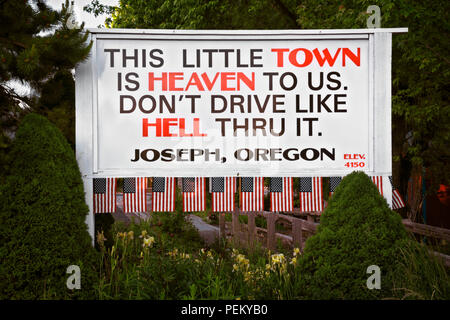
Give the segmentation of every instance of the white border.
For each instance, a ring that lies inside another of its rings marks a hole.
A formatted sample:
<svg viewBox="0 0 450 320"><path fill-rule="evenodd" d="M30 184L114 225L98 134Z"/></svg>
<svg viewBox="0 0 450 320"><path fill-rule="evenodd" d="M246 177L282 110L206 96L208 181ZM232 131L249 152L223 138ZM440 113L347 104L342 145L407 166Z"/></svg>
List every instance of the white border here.
<svg viewBox="0 0 450 320"><path fill-rule="evenodd" d="M341 35L354 34L394 33L407 33L409 28L389 28L355 29L297 29L275 30L191 30L169 29L129 29L115 28L111 29L97 28L89 28L88 31L94 34L136 34L143 35L141 34L158 35L186 35L190 36L195 35L219 35L223 36L246 35L254 36L255 35L267 35L271 36L290 35L328 35L337 34Z"/></svg>
<svg viewBox="0 0 450 320"><path fill-rule="evenodd" d="M374 139L368 143L372 154L369 158L369 170L368 174L386 177L392 174L391 151L391 61L392 33L408 33L408 28L368 29L336 29L314 30L168 30L142 29L95 29L87 29L91 33L88 40L94 42L91 54L87 60L76 67L75 75L76 83L76 156L83 179L86 199L90 212L86 220L89 231L94 240L94 230L92 177L115 177L142 176L143 172L139 170L98 172L97 120L97 78L96 69L93 61L96 56L96 49L97 39L124 39L147 40L153 39L178 40L287 40L314 39L320 40L339 39L367 39L369 43L369 111L373 116L373 122L368 124L370 133ZM325 176L336 175L336 171L330 172L321 170L320 174L312 170L307 174L301 176ZM385 192L385 197L390 205L392 196L391 192ZM184 172L183 176L198 176L198 172ZM377 140L385 142L377 144ZM293 177L299 174L292 173Z"/></svg>

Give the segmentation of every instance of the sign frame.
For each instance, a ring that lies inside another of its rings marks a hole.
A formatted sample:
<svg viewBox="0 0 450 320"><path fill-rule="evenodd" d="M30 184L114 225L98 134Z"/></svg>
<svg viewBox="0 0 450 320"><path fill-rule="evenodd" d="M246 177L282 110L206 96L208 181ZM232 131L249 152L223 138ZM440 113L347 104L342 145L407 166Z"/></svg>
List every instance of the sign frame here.
<svg viewBox="0 0 450 320"><path fill-rule="evenodd" d="M150 40L168 40L177 41L196 40L241 41L250 40L254 41L263 40L333 40L364 39L368 40L369 66L369 74L368 78L369 88L369 139L368 144L371 155L368 160L369 174L387 177L392 174L391 117L391 79L392 33L404 33L409 32L407 28L375 29L335 29L313 30L169 30L143 29L87 29L90 33L88 41L93 43L91 55L82 63L77 66L75 71L76 105L76 156L84 184L86 200L90 210L87 220L90 234L94 237L93 199L93 178L118 177L155 176L150 170L109 170L105 173L98 170L98 114L97 105L98 101L97 74L95 63L98 41L103 39ZM335 172L304 170L295 176L321 176L326 177L336 175ZM203 176L211 176L187 171L181 175L168 172L166 176L184 177ZM387 191L384 195L387 201L391 204L392 192ZM288 174L279 174L275 176L288 176ZM262 174L267 177L275 174Z"/></svg>

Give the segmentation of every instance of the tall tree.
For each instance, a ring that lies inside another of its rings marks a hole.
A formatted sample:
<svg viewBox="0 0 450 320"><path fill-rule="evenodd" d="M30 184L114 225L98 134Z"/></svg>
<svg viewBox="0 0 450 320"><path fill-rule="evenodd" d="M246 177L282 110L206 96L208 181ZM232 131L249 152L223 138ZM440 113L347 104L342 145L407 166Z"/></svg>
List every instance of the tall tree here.
<svg viewBox="0 0 450 320"><path fill-rule="evenodd" d="M450 25L448 17L450 2L443 0L432 1L388 0L379 1L357 0L330 0L326 6L317 6L315 0L303 0L298 10L299 20L304 28L366 28L369 15L366 11L369 5L378 5L381 10L381 27L409 27L408 34L393 35L392 79L393 149L394 168L400 181L401 192L405 193L407 181L411 175L426 172L426 177L431 184L430 192L435 192L439 183L450 185L450 109L448 92L450 88L450 62L448 55L450 48L449 37ZM414 217L419 208L412 208Z"/></svg>
<svg viewBox="0 0 450 320"><path fill-rule="evenodd" d="M120 0L119 7L106 6L101 4L98 0L93 0L90 5L86 6L85 10L96 15L106 13L112 14L105 22L107 27L116 28L145 28L168 29L293 29L298 28L295 11L296 5L296 0L166 0L157 0L153 1L139 0Z"/></svg>
<svg viewBox="0 0 450 320"><path fill-rule="evenodd" d="M64 88L58 85L63 75L71 77L70 71L78 63L88 56L91 46L87 41L88 34L83 31L83 25L76 27L71 23L71 14L68 0L59 11L52 10L43 0L18 1L14 0L0 0L0 121L1 125L0 138L0 162L5 154L4 150L8 145L8 138L14 130L22 116L29 111L37 111L44 114L51 113L50 109L57 107L61 108L56 125L61 124L63 119L73 113L73 103L74 97L61 92L73 85L73 77L67 81ZM45 105L40 99L44 87L51 95L63 97L68 101L55 101L50 105ZM10 81L16 81L32 88L32 95L28 96L17 93Z"/></svg>

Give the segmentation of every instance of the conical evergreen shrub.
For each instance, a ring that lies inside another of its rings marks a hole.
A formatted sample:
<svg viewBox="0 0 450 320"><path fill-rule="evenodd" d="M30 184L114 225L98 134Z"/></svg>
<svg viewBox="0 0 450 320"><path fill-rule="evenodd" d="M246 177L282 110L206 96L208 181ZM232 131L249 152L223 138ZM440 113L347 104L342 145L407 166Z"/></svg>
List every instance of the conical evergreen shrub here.
<svg viewBox="0 0 450 320"><path fill-rule="evenodd" d="M299 261L299 269L305 296L310 299L377 299L385 297L392 297L392 275L400 260L400 250L410 238L401 222L401 217L390 209L386 201L379 193L377 188L366 174L362 172L353 172L343 179L334 193L322 215L317 234L309 238L306 242L304 253ZM372 265L377 265L381 271L381 289L368 289L367 282L372 273L367 273L367 268Z"/></svg>
<svg viewBox="0 0 450 320"><path fill-rule="evenodd" d="M85 203L83 185L79 169L73 152L68 143L59 130L44 117L34 114L29 114L23 120L17 132L11 152L11 170L6 180L0 184L0 299L46 299L91 298L95 296L93 286L96 280L95 265L96 261L96 251L92 246L85 219L89 209ZM69 265L78 265L81 270L81 290L67 290L66 282L69 276L66 272Z"/></svg>

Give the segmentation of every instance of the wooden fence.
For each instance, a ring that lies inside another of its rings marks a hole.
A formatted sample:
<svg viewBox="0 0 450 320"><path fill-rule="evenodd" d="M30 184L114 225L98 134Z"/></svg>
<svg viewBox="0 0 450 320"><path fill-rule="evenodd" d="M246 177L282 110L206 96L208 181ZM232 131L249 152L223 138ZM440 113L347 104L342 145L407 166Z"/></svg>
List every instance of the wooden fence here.
<svg viewBox="0 0 450 320"><path fill-rule="evenodd" d="M248 212L244 214L248 217L247 225L242 225L239 221L240 211L232 212L231 234L234 240L244 245L253 245L258 238L258 231L266 234L266 247L273 251L276 249L276 238L280 239L288 243L293 247L296 247L303 251L305 242L308 236L315 234L319 223L314 222L312 216L309 214L306 220L299 217L264 211L260 212ZM408 219L403 219L402 222L407 230L413 233L435 238L442 239L450 242L450 230L442 228L421 224L415 223ZM288 221L292 227L292 236L287 235L276 232L276 223L280 220ZM225 223L225 214L221 213L219 216L219 230L221 238L226 236ZM450 256L430 250L431 253L441 258L446 266L450 268ZM256 227L255 220L257 216L261 216L266 219L267 225L267 229Z"/></svg>
<svg viewBox="0 0 450 320"><path fill-rule="evenodd" d="M243 226L239 221L240 212L235 210L232 214L231 233L234 240L244 244L253 244L258 238L257 233L261 232L266 234L267 241L266 245L268 249L275 250L276 248L276 239L279 238L289 243L294 247L303 248L307 235L315 234L318 223L314 222L310 215L307 220L297 217L264 211L260 212L246 212L245 214L248 218L247 226ZM276 224L278 220L284 220L290 223L292 227L292 236L282 234L276 232ZM221 236L225 238L225 218L224 214L219 214L219 231ZM256 223L255 220L257 216L261 216L265 218L267 223L267 229L256 227Z"/></svg>
<svg viewBox="0 0 450 320"><path fill-rule="evenodd" d="M450 242L450 230L448 229L427 225L415 223L408 219L403 219L402 222L406 229L407 230L413 233L428 237L440 239ZM446 266L450 268L450 256L435 251L429 250L432 254L441 258Z"/></svg>

